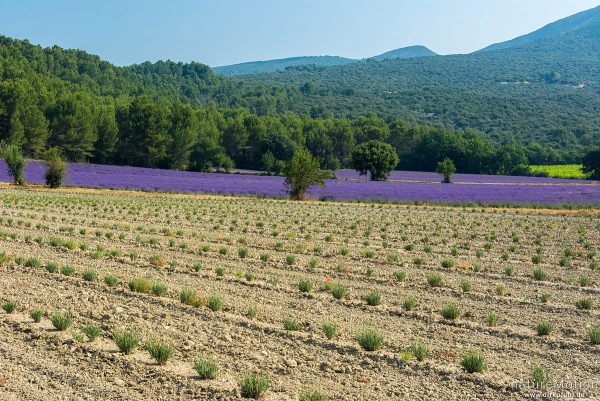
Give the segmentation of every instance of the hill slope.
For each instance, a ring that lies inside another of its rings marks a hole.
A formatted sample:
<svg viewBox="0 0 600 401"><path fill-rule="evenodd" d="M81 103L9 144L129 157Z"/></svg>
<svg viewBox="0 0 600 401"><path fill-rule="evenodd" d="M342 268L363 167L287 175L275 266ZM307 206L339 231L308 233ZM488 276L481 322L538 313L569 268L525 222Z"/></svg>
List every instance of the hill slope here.
<svg viewBox="0 0 600 401"><path fill-rule="evenodd" d="M437 54L426 47L416 45L418 46L411 46L397 49L375 56L371 58L378 61L390 59L403 59L421 57L436 56Z"/></svg>
<svg viewBox="0 0 600 401"><path fill-rule="evenodd" d="M567 33L572 32L600 23L600 5L598 7L578 13L549 24L535 31L504 42L493 44L479 51L488 51L508 48Z"/></svg>
<svg viewBox="0 0 600 401"><path fill-rule="evenodd" d="M217 72L226 76L244 75L251 74L270 72L282 71L288 68L301 66L312 65L319 67L323 67L343 65L361 62L365 60L347 58L336 56L309 56L295 57L262 61L255 61L216 67L212 68ZM410 46L396 49L371 58L376 60L395 59L401 59L417 57L431 56L438 55L424 46Z"/></svg>

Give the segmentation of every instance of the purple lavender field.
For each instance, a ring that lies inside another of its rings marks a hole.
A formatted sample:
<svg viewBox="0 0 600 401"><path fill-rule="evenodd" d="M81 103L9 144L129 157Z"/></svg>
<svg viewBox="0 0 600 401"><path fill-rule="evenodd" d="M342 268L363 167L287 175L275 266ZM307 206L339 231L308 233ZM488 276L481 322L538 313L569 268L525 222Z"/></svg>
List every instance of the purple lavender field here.
<svg viewBox="0 0 600 401"><path fill-rule="evenodd" d="M435 173L397 171L392 173L389 182L372 182L350 170L339 170L337 180L327 180L327 189L316 188L310 191L309 196L316 199L349 200L379 200L405 202L474 203L555 204L585 204L600 205L600 182L545 178L474 175L470 174L455 174L453 185L441 184L439 175ZM233 174L201 173L144 168L72 163L69 167L65 185L82 187L128 189L150 191L252 195L272 197L286 197L283 178L248 174ZM25 172L28 183L43 183L44 166L38 161L30 161ZM5 163L0 161L0 181L10 181Z"/></svg>

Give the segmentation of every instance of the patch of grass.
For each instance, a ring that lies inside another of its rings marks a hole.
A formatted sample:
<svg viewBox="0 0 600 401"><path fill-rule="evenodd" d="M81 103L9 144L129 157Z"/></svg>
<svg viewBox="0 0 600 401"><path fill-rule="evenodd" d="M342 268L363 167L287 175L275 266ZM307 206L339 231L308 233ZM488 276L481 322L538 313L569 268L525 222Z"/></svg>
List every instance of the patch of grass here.
<svg viewBox="0 0 600 401"><path fill-rule="evenodd" d="M553 324L549 322L544 320L539 320L536 326L537 335L541 336L545 336L549 335L554 331L555 327Z"/></svg>
<svg viewBox="0 0 600 401"><path fill-rule="evenodd" d="M313 285L308 279L302 278L299 282L298 287L301 293L309 293L312 289Z"/></svg>
<svg viewBox="0 0 600 401"><path fill-rule="evenodd" d="M44 315L44 311L40 309L34 309L30 311L30 316L34 321L35 323L39 323Z"/></svg>
<svg viewBox="0 0 600 401"><path fill-rule="evenodd" d="M453 259L447 258L446 258L442 260L441 265L443 268L447 268L448 269L453 267L455 263Z"/></svg>
<svg viewBox="0 0 600 401"><path fill-rule="evenodd" d="M242 397L247 398L258 399L268 390L269 386L269 381L267 377L253 374L249 374L242 378L239 383Z"/></svg>
<svg viewBox="0 0 600 401"><path fill-rule="evenodd" d="M296 260L296 256L291 254L289 255L287 255L285 260L287 265L291 266L292 265L294 264Z"/></svg>
<svg viewBox="0 0 600 401"><path fill-rule="evenodd" d="M219 370L217 363L211 358L201 356L194 365L194 369L198 375L199 378L203 380L211 380L216 378Z"/></svg>
<svg viewBox="0 0 600 401"><path fill-rule="evenodd" d="M306 390L301 393L300 394L298 400L301 401L328 401L328 397L319 391L317 390Z"/></svg>
<svg viewBox="0 0 600 401"><path fill-rule="evenodd" d="M131 354L135 348L137 348L140 342L139 336L135 333L128 331L119 331L114 334L113 337L115 343L121 352L127 355Z"/></svg>
<svg viewBox="0 0 600 401"><path fill-rule="evenodd" d="M159 282L155 282L152 286L151 290L153 294L160 297L165 295L167 291L167 286L164 284Z"/></svg>
<svg viewBox="0 0 600 401"><path fill-rule="evenodd" d="M97 272L93 270L85 270L82 274L82 279L89 282L93 282L97 281Z"/></svg>
<svg viewBox="0 0 600 401"><path fill-rule="evenodd" d="M256 318L257 314L257 308L254 306L250 306L247 311L246 314L246 315L249 319L253 319Z"/></svg>
<svg viewBox="0 0 600 401"><path fill-rule="evenodd" d="M221 296L217 294L213 294L208 298L207 302L207 306L211 311L215 312L221 310L223 306L223 301Z"/></svg>
<svg viewBox="0 0 600 401"><path fill-rule="evenodd" d="M71 276L75 275L76 271L76 269L75 267L66 265L61 268L61 273L66 276Z"/></svg>
<svg viewBox="0 0 600 401"><path fill-rule="evenodd" d="M285 330L292 331L298 331L302 329L302 324L298 321L292 318L285 318L283 321L283 326Z"/></svg>
<svg viewBox="0 0 600 401"><path fill-rule="evenodd" d="M547 387L549 380L549 376L547 372L541 367L537 364L532 365L532 381L534 384L536 389L542 389Z"/></svg>
<svg viewBox="0 0 600 401"><path fill-rule="evenodd" d="M457 319L460 316L461 312L459 308L453 305L448 305L440 311L441 315L445 318L443 319L453 320Z"/></svg>
<svg viewBox="0 0 600 401"><path fill-rule="evenodd" d="M16 301L8 300L10 301L6 301L2 306L2 308L6 313L11 314L16 310L17 306L17 305Z"/></svg>
<svg viewBox="0 0 600 401"><path fill-rule="evenodd" d="M435 273L432 273L427 275L427 283L432 287L441 287L443 283L443 279L442 278L439 274Z"/></svg>
<svg viewBox="0 0 600 401"><path fill-rule="evenodd" d="M484 321L485 319L486 324L491 327L495 327L497 324L497 315L495 312L491 311L489 312L487 312Z"/></svg>
<svg viewBox="0 0 600 401"><path fill-rule="evenodd" d="M322 324L322 329L326 338L330 340L334 338L336 336L337 330L337 326L335 323L331 322L326 322Z"/></svg>
<svg viewBox="0 0 600 401"><path fill-rule="evenodd" d="M152 290L152 285L150 281L144 278L135 278L129 282L128 286L131 291L139 293L150 294Z"/></svg>
<svg viewBox="0 0 600 401"><path fill-rule="evenodd" d="M465 370L466 372L470 373L481 372L485 369L486 365L486 360L484 355L478 352L473 351L469 351L462 356L461 365Z"/></svg>
<svg viewBox="0 0 600 401"><path fill-rule="evenodd" d="M577 300L575 305L578 309L587 310L591 310L593 307L593 300L589 298L582 298L578 300Z"/></svg>
<svg viewBox="0 0 600 401"><path fill-rule="evenodd" d="M98 325L94 324L87 324L81 327L81 332L87 337L89 341L93 341L100 336L101 332L100 328Z"/></svg>
<svg viewBox="0 0 600 401"><path fill-rule="evenodd" d="M533 271L533 275L534 279L538 281L542 281L547 279L547 274L542 268L538 267L535 267Z"/></svg>
<svg viewBox="0 0 600 401"><path fill-rule="evenodd" d="M380 292L376 291L372 291L365 295L363 298L367 304L367 305L372 306L376 306L380 304L381 302L381 296Z"/></svg>
<svg viewBox="0 0 600 401"><path fill-rule="evenodd" d="M173 356L175 352L175 347L169 342L162 341L154 339L152 339L146 342L145 347L148 352L153 359L160 365L165 365Z"/></svg>
<svg viewBox="0 0 600 401"><path fill-rule="evenodd" d="M463 292L467 292L471 291L472 286L469 280L463 279L460 284L461 289Z"/></svg>
<svg viewBox="0 0 600 401"><path fill-rule="evenodd" d="M403 307L406 311L410 311L414 309L417 303L416 299L410 295L403 300Z"/></svg>
<svg viewBox="0 0 600 401"><path fill-rule="evenodd" d="M600 345L600 325L596 326L590 326L587 331L588 337L592 345Z"/></svg>
<svg viewBox="0 0 600 401"><path fill-rule="evenodd" d="M116 276L112 275L109 274L104 277L104 282L107 286L112 287L118 286L119 280Z"/></svg>
<svg viewBox="0 0 600 401"><path fill-rule="evenodd" d="M52 324L56 329L60 331L64 331L69 328L72 324L73 320L72 316L68 313L61 313L57 312L52 315L51 320Z"/></svg>
<svg viewBox="0 0 600 401"><path fill-rule="evenodd" d="M375 351L381 348L384 344L384 338L380 331L376 329L372 328L366 328L361 331L356 338L357 341L362 348L367 351Z"/></svg>
<svg viewBox="0 0 600 401"><path fill-rule="evenodd" d="M47 271L50 273L56 273L58 270L58 266L56 263L52 262L48 262L45 266L46 271Z"/></svg>
<svg viewBox="0 0 600 401"><path fill-rule="evenodd" d="M335 284L331 286L331 290L330 291L334 298L337 299L341 299L346 297L348 291L345 287L339 284Z"/></svg>
<svg viewBox="0 0 600 401"><path fill-rule="evenodd" d="M404 281L406 278L406 272L401 270L398 270L393 273L394 278L399 281Z"/></svg>
<svg viewBox="0 0 600 401"><path fill-rule="evenodd" d="M419 362L424 361L427 357L429 353L429 351L427 345L421 340L416 340L411 344L410 351Z"/></svg>

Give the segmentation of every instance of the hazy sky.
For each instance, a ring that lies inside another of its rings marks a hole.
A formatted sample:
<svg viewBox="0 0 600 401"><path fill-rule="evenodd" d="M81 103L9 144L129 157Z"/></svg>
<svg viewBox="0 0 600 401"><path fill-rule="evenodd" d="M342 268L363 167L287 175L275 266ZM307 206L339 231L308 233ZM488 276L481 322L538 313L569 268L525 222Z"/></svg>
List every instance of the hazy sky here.
<svg viewBox="0 0 600 401"><path fill-rule="evenodd" d="M48 46L56 44L62 47L83 49L119 65L166 59L177 61L199 61L214 66L240 62L303 55L337 55L356 58L368 57L393 49L415 44L422 44L441 54L471 52L492 43L506 40L529 32L557 19L600 5L599 0L313 0L21 0L0 0L0 35L29 39L33 43Z"/></svg>

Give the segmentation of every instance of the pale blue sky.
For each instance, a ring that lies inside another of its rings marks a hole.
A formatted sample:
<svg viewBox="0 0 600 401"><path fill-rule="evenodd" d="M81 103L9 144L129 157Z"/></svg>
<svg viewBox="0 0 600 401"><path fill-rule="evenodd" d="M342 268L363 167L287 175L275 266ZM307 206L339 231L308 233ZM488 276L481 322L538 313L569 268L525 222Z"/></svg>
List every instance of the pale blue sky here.
<svg viewBox="0 0 600 401"><path fill-rule="evenodd" d="M441 54L472 52L487 45L527 33L557 19L600 5L599 0L293 0L93 0L0 0L0 34L20 38L45 46L56 44L66 48L80 48L119 65L166 59L177 61L199 61L214 66L249 61L304 55L337 55L356 58L368 57L396 48L416 44L422 44Z"/></svg>

